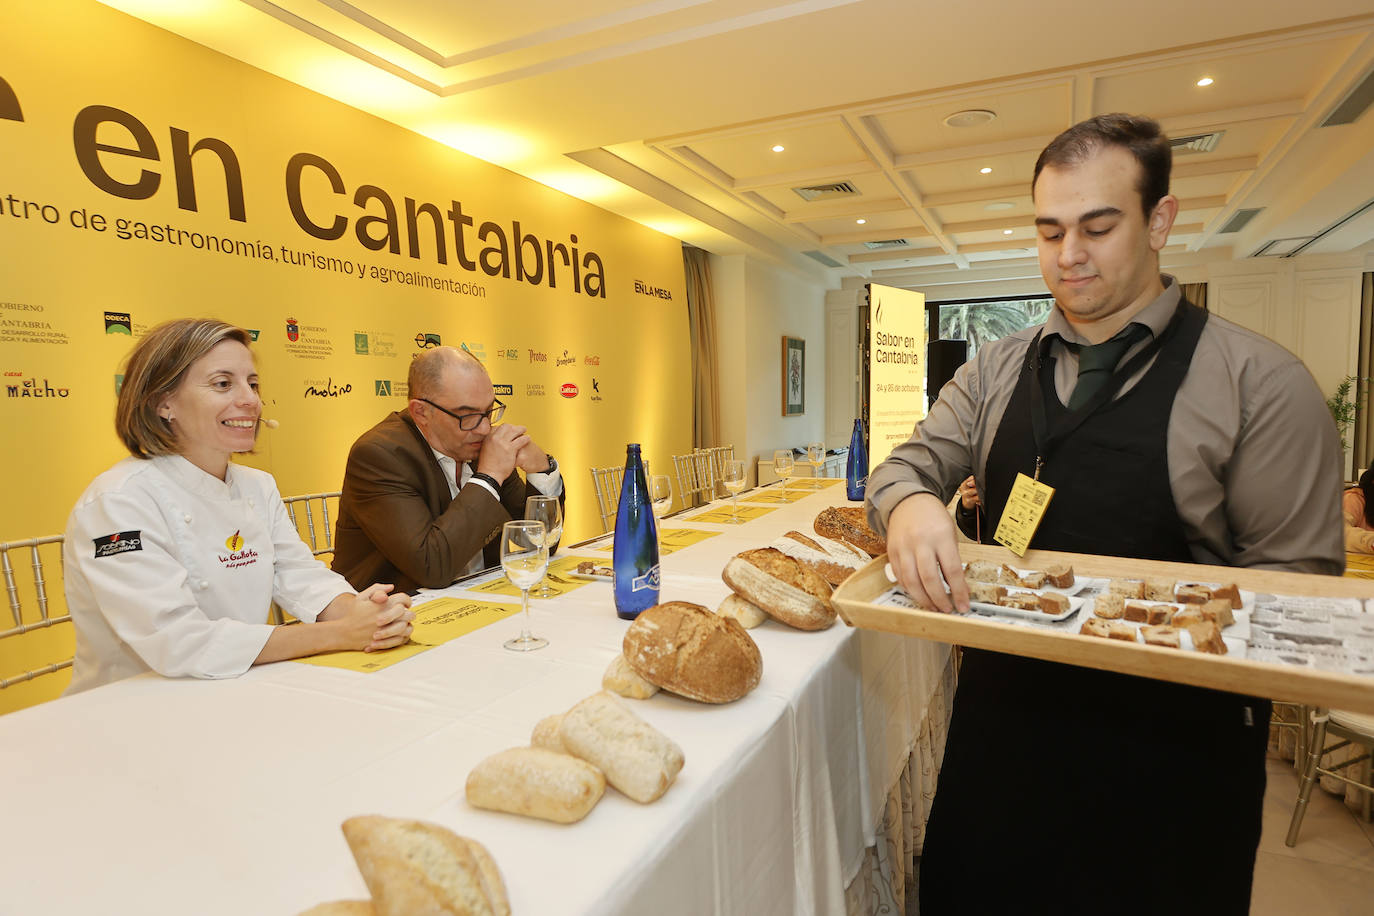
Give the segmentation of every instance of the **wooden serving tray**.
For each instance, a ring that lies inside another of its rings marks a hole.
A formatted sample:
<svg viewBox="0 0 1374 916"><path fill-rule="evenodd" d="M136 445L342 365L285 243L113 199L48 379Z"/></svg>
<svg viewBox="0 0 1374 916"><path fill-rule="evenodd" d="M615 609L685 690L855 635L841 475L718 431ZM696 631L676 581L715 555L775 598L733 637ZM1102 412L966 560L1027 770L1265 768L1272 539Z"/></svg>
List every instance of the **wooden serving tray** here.
<svg viewBox="0 0 1374 916"><path fill-rule="evenodd" d="M835 591L832 600L839 614L849 625L1075 665L1272 698L1281 701L1374 714L1374 677L1320 671L1277 663L1178 650L1003 623L981 615L954 615L871 603L892 586L885 576L886 555L880 556L854 574ZM1236 582L1241 589L1279 595L1321 597L1374 598L1374 581L1339 577L1030 550L1022 558L999 546L959 544L963 561L986 560L1026 568L1042 568L1053 562L1068 562L1079 576L1133 578L1156 577L1187 581Z"/></svg>

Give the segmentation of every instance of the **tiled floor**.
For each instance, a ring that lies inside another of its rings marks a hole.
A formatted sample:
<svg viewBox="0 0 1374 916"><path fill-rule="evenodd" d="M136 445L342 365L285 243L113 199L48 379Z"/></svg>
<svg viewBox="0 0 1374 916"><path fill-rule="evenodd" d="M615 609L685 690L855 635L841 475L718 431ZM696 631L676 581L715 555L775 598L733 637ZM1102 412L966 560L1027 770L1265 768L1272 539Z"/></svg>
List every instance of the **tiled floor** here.
<svg viewBox="0 0 1374 916"><path fill-rule="evenodd" d="M1263 826L1254 878L1250 916L1374 916L1374 825L1365 822L1339 799L1317 788L1313 791L1296 846L1289 849L1284 843L1298 788L1298 777L1291 763L1270 754Z"/></svg>

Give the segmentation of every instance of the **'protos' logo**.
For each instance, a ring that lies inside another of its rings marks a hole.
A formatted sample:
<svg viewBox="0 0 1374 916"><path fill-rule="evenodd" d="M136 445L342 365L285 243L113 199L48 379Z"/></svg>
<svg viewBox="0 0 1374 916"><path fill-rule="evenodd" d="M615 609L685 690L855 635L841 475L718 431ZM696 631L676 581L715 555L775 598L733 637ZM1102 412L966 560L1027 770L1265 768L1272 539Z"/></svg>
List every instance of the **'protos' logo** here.
<svg viewBox="0 0 1374 916"><path fill-rule="evenodd" d="M571 399L577 397L579 393L579 389L577 385L573 383L564 383L559 390L562 397Z"/></svg>

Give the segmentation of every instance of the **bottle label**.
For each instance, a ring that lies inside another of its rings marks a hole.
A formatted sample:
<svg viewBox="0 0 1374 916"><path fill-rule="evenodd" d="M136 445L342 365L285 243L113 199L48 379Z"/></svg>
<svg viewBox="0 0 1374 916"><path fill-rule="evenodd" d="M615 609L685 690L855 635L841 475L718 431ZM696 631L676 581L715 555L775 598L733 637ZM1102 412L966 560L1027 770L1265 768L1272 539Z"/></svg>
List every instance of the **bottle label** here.
<svg viewBox="0 0 1374 916"><path fill-rule="evenodd" d="M633 578L631 591L636 592L648 589L651 589L656 591L660 589L660 566L656 564L642 575Z"/></svg>

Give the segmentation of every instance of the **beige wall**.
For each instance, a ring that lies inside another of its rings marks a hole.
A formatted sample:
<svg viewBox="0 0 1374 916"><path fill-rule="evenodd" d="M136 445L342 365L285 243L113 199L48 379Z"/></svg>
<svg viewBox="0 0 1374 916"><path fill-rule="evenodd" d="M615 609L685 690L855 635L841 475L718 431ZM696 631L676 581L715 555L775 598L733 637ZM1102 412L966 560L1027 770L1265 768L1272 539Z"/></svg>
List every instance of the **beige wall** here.
<svg viewBox="0 0 1374 916"><path fill-rule="evenodd" d="M716 305L721 394L723 443L735 445L736 455L747 461L752 481L755 458L785 447L805 447L808 442L824 439L826 346L824 306L826 290L823 285L761 260L743 255L711 256L711 266ZM782 417L781 390L782 336L802 337L806 343L806 410L801 416Z"/></svg>

